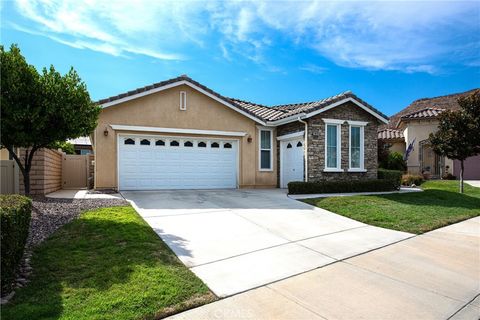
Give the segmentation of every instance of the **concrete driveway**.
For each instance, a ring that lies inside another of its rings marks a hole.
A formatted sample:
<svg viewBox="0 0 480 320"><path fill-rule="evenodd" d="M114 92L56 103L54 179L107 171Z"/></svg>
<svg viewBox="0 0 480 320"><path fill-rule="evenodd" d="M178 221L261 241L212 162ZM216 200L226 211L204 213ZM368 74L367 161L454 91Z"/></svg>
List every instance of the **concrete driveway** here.
<svg viewBox="0 0 480 320"><path fill-rule="evenodd" d="M189 190L126 192L121 193L135 208L145 220L187 266L204 281L215 294L221 297L228 296L312 270L413 236L408 233L394 231L370 226L297 201L287 197L284 190L274 189L272 190L221 190L193 191Z"/></svg>
<svg viewBox="0 0 480 320"><path fill-rule="evenodd" d="M173 316L168 319L277 319L409 319L429 319L478 320L480 316L480 216L418 236L299 275L280 281Z"/></svg>

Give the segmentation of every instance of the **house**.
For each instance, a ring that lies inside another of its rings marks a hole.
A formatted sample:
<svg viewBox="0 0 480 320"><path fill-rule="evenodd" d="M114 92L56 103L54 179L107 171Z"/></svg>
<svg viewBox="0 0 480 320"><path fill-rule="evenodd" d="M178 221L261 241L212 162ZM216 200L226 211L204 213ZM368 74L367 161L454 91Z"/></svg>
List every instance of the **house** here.
<svg viewBox="0 0 480 320"><path fill-rule="evenodd" d="M388 125L381 126L378 134L378 138L387 144L392 152L395 151L404 154L406 149L409 144L413 143L413 149L408 156L407 163L407 169L409 173L418 174L427 172L434 178L439 178L446 173L450 173L458 177L460 172L460 163L459 161L436 155L433 151L428 141L430 133L433 133L438 130L438 116L446 110L459 110L458 98L472 94L476 89L464 92L431 98L425 98L414 101L407 107L391 117ZM465 166L464 179L480 179L480 156L475 156L467 159L464 164Z"/></svg>
<svg viewBox="0 0 480 320"><path fill-rule="evenodd" d="M303 180L313 181L333 180L372 179L377 177L377 132L379 123L388 123L387 117L351 92L345 92L329 98L313 102L273 106L266 106L250 102L225 97L188 77L183 76L157 83L98 101L102 108L93 138L95 161L95 188L125 190L241 188L257 188L286 187L288 182Z"/></svg>
<svg viewBox="0 0 480 320"><path fill-rule="evenodd" d="M90 139L89 137L78 137L80 138L66 140L70 143L72 144L74 148L75 154L81 155L92 154L93 150Z"/></svg>

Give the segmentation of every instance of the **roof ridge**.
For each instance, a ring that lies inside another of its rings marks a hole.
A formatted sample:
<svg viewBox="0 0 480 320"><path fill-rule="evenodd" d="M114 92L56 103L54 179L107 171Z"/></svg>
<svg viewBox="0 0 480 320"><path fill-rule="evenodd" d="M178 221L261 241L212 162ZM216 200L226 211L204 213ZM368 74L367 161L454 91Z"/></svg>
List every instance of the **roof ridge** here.
<svg viewBox="0 0 480 320"><path fill-rule="evenodd" d="M249 104L258 106L268 108L272 109L271 108L273 107L253 102L246 100L235 98L229 97L225 97L228 99L234 102L236 101Z"/></svg>
<svg viewBox="0 0 480 320"><path fill-rule="evenodd" d="M336 98L340 96L349 94L353 94L351 90L347 90L339 93L335 95L329 96L325 98L317 100L305 102L292 103L286 104L273 105L270 107L275 108L291 106L303 105L317 103L330 100Z"/></svg>
<svg viewBox="0 0 480 320"><path fill-rule="evenodd" d="M475 88L461 92L453 93L432 97L426 97L417 99L413 101L412 101L411 105L412 104L419 101L431 100L439 98L451 97L453 96L460 95L477 90L480 90L480 88Z"/></svg>

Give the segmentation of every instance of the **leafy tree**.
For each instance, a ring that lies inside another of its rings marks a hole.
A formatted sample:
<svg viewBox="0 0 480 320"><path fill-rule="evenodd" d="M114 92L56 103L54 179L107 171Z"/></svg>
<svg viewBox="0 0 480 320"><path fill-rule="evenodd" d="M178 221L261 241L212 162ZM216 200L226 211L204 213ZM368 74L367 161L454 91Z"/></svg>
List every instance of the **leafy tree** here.
<svg viewBox="0 0 480 320"><path fill-rule="evenodd" d="M49 146L49 148L54 149L60 149L67 154L75 154L75 152L74 145L69 142L65 141L58 141L60 142L56 142Z"/></svg>
<svg viewBox="0 0 480 320"><path fill-rule="evenodd" d="M431 134L429 138L432 145L433 150L438 154L452 159L459 160L461 165L460 178L460 192L463 193L463 185L464 163L465 159L480 153L480 90L477 90L473 93L466 97L459 98L458 100L461 110L457 111L445 111L439 117L439 130Z"/></svg>
<svg viewBox="0 0 480 320"><path fill-rule="evenodd" d="M26 195L30 193L30 172L33 156L38 149L51 147L56 142L88 135L94 130L100 110L91 100L85 85L73 68L63 76L52 67L48 69L44 68L40 75L33 66L28 64L16 45L12 45L9 51L5 51L3 46L0 46L1 62L1 126L0 139L1 145L8 149L17 163L23 176ZM21 160L19 154L15 153L16 148L25 148L25 156Z"/></svg>

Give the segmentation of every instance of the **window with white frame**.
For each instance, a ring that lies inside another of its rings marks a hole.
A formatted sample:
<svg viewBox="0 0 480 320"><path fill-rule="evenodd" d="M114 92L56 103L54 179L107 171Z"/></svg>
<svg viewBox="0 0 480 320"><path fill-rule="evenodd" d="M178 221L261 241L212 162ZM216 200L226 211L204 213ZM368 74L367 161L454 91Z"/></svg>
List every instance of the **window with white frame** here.
<svg viewBox="0 0 480 320"><path fill-rule="evenodd" d="M260 170L267 171L272 170L272 131L270 130L264 130L260 129L260 141L259 145L260 149L259 151L260 153Z"/></svg>
<svg viewBox="0 0 480 320"><path fill-rule="evenodd" d="M349 171L364 171L364 128L367 123L366 122L352 121L348 121L349 125Z"/></svg>
<svg viewBox="0 0 480 320"><path fill-rule="evenodd" d="M341 124L345 121L341 120L327 119L323 119L325 123L325 171L341 171Z"/></svg>

